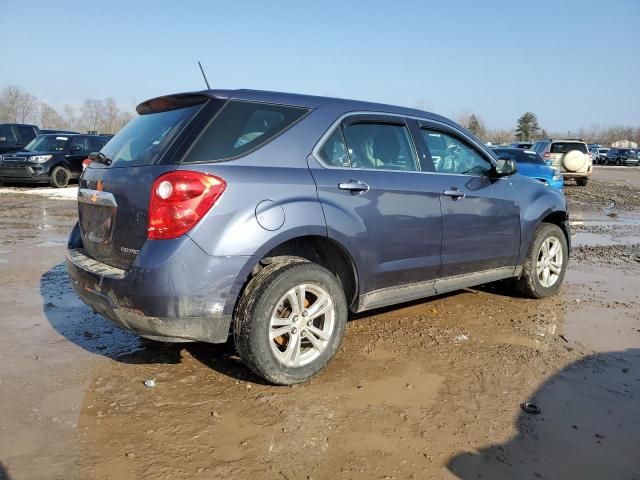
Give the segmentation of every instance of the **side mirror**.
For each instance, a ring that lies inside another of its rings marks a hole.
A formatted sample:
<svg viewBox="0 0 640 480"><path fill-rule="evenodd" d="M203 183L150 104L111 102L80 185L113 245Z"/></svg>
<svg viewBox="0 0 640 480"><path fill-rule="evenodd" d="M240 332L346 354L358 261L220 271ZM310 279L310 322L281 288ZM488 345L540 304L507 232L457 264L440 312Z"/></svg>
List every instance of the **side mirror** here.
<svg viewBox="0 0 640 480"><path fill-rule="evenodd" d="M508 158L499 158L496 164L495 171L496 175L499 177L509 176L515 174L517 171L517 166L516 162L512 159Z"/></svg>

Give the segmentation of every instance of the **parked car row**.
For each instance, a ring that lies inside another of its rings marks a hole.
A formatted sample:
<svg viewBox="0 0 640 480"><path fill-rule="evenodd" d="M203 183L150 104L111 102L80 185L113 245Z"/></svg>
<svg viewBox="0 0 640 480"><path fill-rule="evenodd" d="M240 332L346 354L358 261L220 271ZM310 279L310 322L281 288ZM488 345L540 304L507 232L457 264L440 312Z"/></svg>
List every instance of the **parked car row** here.
<svg viewBox="0 0 640 480"><path fill-rule="evenodd" d="M322 371L340 348L349 312L359 312L508 278L528 297L541 298L557 293L565 274L570 244L569 218L565 196L542 180L560 181L557 173L541 164L538 152L488 149L468 131L442 116L400 107L320 97L248 90L212 90L159 97L138 105L138 115L95 155L81 176L78 195L79 218L68 240L67 267L75 292L93 309L126 329L155 340L224 343L231 335L241 359L256 373L276 385L301 382ZM575 145L552 146L550 155L577 151ZM530 168L536 179L517 174Z"/></svg>
<svg viewBox="0 0 640 480"><path fill-rule="evenodd" d="M49 133L33 136L29 142L14 151L0 155L0 182L11 183L31 183L38 184L47 183L54 187L66 187L71 179L78 179L83 170L83 162L91 152L98 152L109 141L108 137L96 135L55 133ZM29 136L23 126L17 126L17 131L23 130L20 137L19 142L26 140ZM4 137L0 137L0 145L7 142L1 142Z"/></svg>
<svg viewBox="0 0 640 480"><path fill-rule="evenodd" d="M35 125L10 123L2 123L0 126L0 154L18 151L22 149L32 140L37 136L41 134L79 134L79 132L63 130L41 129Z"/></svg>
<svg viewBox="0 0 640 480"><path fill-rule="evenodd" d="M603 157L599 157L598 164L606 165L627 166L638 166L640 163L640 151L634 149L622 148L609 148Z"/></svg>

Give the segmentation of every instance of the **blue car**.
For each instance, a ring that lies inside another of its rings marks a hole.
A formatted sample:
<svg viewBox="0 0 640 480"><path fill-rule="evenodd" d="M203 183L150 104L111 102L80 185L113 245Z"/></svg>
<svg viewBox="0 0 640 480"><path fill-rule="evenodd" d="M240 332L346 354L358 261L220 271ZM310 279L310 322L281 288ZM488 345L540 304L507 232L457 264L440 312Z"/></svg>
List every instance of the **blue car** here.
<svg viewBox="0 0 640 480"><path fill-rule="evenodd" d="M493 150L496 155L503 158L509 158L517 162L518 173L522 175L534 178L551 187L559 190L563 190L564 183L562 174L557 170L547 165L541 156L534 151L515 148L494 148Z"/></svg>
<svg viewBox="0 0 640 480"><path fill-rule="evenodd" d="M570 237L567 207L564 194L516 173L516 161L498 157L468 131L444 117L408 108L340 99L249 90L210 90L159 97L139 104L138 115L91 158L80 179L78 195L79 220L68 238L67 269L78 296L95 310L118 325L149 338L163 341L224 343L231 337L242 360L256 373L275 385L302 382L324 369L340 346L350 314L508 278L528 297L541 298L557 293L566 272Z"/></svg>

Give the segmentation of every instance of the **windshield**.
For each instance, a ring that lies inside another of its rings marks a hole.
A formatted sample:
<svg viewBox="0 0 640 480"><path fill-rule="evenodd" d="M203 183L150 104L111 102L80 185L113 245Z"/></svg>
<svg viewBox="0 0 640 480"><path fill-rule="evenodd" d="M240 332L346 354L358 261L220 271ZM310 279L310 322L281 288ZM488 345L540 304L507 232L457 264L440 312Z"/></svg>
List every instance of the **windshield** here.
<svg viewBox="0 0 640 480"><path fill-rule="evenodd" d="M112 166L117 167L151 165L158 162L162 154L178 134L201 107L201 104L190 107L160 112L144 114L136 117L114 136L101 150L104 155L112 161Z"/></svg>
<svg viewBox="0 0 640 480"><path fill-rule="evenodd" d="M66 150L69 141L69 137L48 135L42 135L35 138L25 146L25 151L36 152L45 152L62 151Z"/></svg>

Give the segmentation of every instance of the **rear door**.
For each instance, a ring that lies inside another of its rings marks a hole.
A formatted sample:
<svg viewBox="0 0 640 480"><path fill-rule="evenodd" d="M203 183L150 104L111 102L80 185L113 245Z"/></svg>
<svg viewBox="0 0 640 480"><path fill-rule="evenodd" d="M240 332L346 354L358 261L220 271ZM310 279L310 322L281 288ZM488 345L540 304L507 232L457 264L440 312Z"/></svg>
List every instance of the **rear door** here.
<svg viewBox="0 0 640 480"><path fill-rule="evenodd" d="M520 226L519 207L509 178L492 178L491 156L471 139L451 127L438 123L420 122L421 145L433 159L436 175L440 180L442 200L442 265L436 285L436 291L444 278L490 271L505 272L512 271L516 264L520 242Z"/></svg>
<svg viewBox="0 0 640 480"><path fill-rule="evenodd" d="M176 169L173 159L184 151L185 145L194 133L191 127L195 123L202 122L201 115L207 115L206 96L176 96L145 104L141 114L136 117L102 148L102 152L111 162L110 166L93 160L81 176L78 201L80 231L85 253L96 260L118 268L128 269L147 238L148 207L153 181L163 173Z"/></svg>
<svg viewBox="0 0 640 480"><path fill-rule="evenodd" d="M369 114L349 116L324 137L310 158L309 165L314 178L327 223L329 236L343 244L358 256L360 294L398 285L421 282L422 296L433 292L433 285L440 267L440 255L442 231L440 204L440 186L435 176L425 172L425 167L418 159L407 122L402 117Z"/></svg>
<svg viewBox="0 0 640 480"><path fill-rule="evenodd" d="M70 145L70 149L66 157L71 167L71 172L77 177L82 171L82 162L91 152L89 145L89 136L84 135L73 136Z"/></svg>

